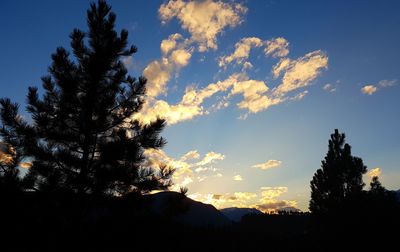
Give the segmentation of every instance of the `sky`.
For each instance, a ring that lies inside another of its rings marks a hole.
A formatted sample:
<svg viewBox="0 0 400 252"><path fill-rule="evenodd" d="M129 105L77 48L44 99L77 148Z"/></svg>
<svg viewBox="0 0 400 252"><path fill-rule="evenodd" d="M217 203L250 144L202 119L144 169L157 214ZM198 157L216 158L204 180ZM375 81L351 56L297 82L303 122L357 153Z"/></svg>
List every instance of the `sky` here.
<svg viewBox="0 0 400 252"><path fill-rule="evenodd" d="M129 30L129 41L138 47L138 53L122 60L132 76L144 75L148 79L146 104L141 112L132 116L145 124L161 115L169 124L162 134L169 142L163 150L147 150L146 154L153 164L166 163L176 168L174 191L186 185L190 197L219 207L256 207L265 211L291 206L307 211L310 194L309 183L327 151L329 136L336 128L345 133L354 155L362 158L369 171L364 180L368 184L372 175L379 175L382 183L389 189L399 189L400 110L400 14L400 2L395 0L303 1L278 0L252 1L185 0L145 1L109 1L117 15L117 29ZM28 86L40 86L40 77L45 75L51 62L50 56L59 45L69 49L69 35L74 28L86 29L85 15L90 1L73 0L65 1L39 1L2 0L0 22L0 96L10 98L24 107Z"/></svg>

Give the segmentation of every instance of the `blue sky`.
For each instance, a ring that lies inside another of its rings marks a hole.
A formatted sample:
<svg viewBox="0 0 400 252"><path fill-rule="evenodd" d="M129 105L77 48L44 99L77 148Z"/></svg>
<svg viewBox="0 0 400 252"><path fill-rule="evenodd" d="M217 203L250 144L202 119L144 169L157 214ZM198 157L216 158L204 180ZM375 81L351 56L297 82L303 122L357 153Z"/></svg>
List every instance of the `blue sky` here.
<svg viewBox="0 0 400 252"><path fill-rule="evenodd" d="M130 34L130 41L140 49L133 59L124 59L132 76L145 75L149 80L149 103L139 118L150 118L155 115L166 115L169 125L163 134L169 142L162 152L147 153L156 164L158 159L179 167L175 179L178 185L187 185L191 197L220 207L231 206L257 206L262 209L272 209L285 206L292 206L306 210L309 198L309 182L327 151L328 138L335 128L345 132L354 154L361 157L369 169L379 168L382 183L392 190L400 187L399 155L400 151L399 86L400 2L396 1L210 1L109 1L117 15L117 29L126 28ZM0 94L20 103L23 108L28 85L40 86L40 77L46 74L51 55L59 45L69 49L69 34L75 27L86 30L85 15L90 1L32 1L6 0L1 2L0 73ZM272 70L285 62L289 63L275 77ZM250 51L233 52L244 44L249 46ZM367 175L364 182L370 182Z"/></svg>

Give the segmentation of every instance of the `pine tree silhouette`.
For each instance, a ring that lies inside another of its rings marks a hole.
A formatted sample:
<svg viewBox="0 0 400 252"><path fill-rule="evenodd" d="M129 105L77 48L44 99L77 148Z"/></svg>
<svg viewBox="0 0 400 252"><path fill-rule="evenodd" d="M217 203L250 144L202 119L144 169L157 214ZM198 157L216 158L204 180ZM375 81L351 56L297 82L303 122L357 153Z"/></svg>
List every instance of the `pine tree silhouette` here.
<svg viewBox="0 0 400 252"><path fill-rule="evenodd" d="M364 186L362 179L362 175L366 173L367 169L364 165L362 159L351 155L351 146L345 142L345 134L340 134L337 128L329 141L329 148L326 156L322 163L321 168L316 171L310 184L311 186L311 198L309 208L312 213L317 214L325 214L330 211L334 211L339 208L346 198L356 196L361 193Z"/></svg>
<svg viewBox="0 0 400 252"><path fill-rule="evenodd" d="M119 34L114 30L116 17L107 2L99 0L97 4L92 4L87 12L87 24L90 31L86 33L76 29L70 35L74 59L72 59L66 49L59 47L52 56L52 63L49 69L49 74L41 79L44 93L40 98L36 87L30 87L27 97L27 110L31 115L33 123L28 123L18 115L18 105L7 99L0 99L2 127L0 134L6 144L13 147L21 158L32 158L32 165L25 179L25 184L29 184L29 188L44 191L65 191L83 194L125 194L131 192L143 192L155 189L164 189L170 186L173 169L163 166L156 170L146 166L144 150L150 148L160 149L167 143L159 134L165 126L165 120L159 119L148 125L143 125L131 119L132 115L140 110L144 101L146 79L142 77L136 79L127 74L127 70L121 61L125 57L131 57L137 50L135 46L128 46L128 31L122 30Z"/></svg>

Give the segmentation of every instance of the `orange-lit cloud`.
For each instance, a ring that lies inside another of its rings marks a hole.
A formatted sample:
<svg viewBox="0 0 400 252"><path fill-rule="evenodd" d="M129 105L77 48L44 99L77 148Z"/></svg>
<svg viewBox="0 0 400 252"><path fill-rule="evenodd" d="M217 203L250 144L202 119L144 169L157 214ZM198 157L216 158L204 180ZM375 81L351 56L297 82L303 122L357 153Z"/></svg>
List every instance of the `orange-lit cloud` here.
<svg viewBox="0 0 400 252"><path fill-rule="evenodd" d="M180 21L182 28L188 30L191 35L191 40L198 43L198 50L202 52L210 48L213 49L217 49L217 44L216 40L218 35L227 27L234 27L242 22L242 15L246 13L247 9L240 4L235 4L229 2L225 3L221 1L211 1L213 0L198 1L170 0L159 8L159 16L163 23L165 23L175 17Z"/></svg>
<svg viewBox="0 0 400 252"><path fill-rule="evenodd" d="M257 192L240 192L217 194L207 193L205 194L196 192L188 195L188 197L201 202L214 205L218 209L229 207L245 207L256 208L264 212L273 212L280 209L284 208L297 209L297 202L293 200L280 199L280 197L288 191L288 187L263 187Z"/></svg>
<svg viewBox="0 0 400 252"><path fill-rule="evenodd" d="M381 174L382 173L381 168L377 167L372 169L366 174L371 178L376 177L379 177Z"/></svg>
<svg viewBox="0 0 400 252"><path fill-rule="evenodd" d="M373 85L367 85L361 88L361 92L365 94L371 95L377 91L378 90L377 87L376 87Z"/></svg>
<svg viewBox="0 0 400 252"><path fill-rule="evenodd" d="M32 166L32 162L21 162L20 164L19 162L19 167L23 168L24 169L28 169Z"/></svg>
<svg viewBox="0 0 400 252"><path fill-rule="evenodd" d="M260 163L260 164L253 165L254 168L258 168L264 170L270 169L272 168L279 167L282 163L283 162L279 160L275 160L271 159L273 160L269 160L264 163Z"/></svg>
<svg viewBox="0 0 400 252"><path fill-rule="evenodd" d="M155 60L149 63L145 69L144 68L143 74L148 80L146 87L146 93L149 98L154 98L161 94L166 94L167 89L166 85L170 80L173 73L177 73L180 69L188 65L192 56L193 50L187 40L184 40L180 34L176 33L171 35L166 39L161 42L160 49L162 53L161 59Z"/></svg>

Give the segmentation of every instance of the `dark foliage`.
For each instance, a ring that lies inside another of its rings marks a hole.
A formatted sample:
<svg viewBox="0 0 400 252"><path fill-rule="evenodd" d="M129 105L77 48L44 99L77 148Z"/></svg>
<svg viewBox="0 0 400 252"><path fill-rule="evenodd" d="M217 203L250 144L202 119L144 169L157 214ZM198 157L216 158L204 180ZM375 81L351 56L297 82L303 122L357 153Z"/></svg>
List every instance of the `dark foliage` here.
<svg viewBox="0 0 400 252"><path fill-rule="evenodd" d="M369 191L362 190L364 185L362 177L366 170L361 158L352 157L350 145L345 144L345 136L336 130L329 142L329 149L327 155L322 163L322 168L317 170L311 182L311 192L310 209L312 214L310 229L313 239L319 250L326 250L328 244L330 250L352 249L357 251L362 250L368 250L373 248L383 250L381 249L392 246L397 232L393 229L400 224L400 205L393 193L388 191L382 186L377 177L372 178ZM364 243L365 236L370 235L374 243Z"/></svg>
<svg viewBox="0 0 400 252"><path fill-rule="evenodd" d="M345 134L340 134L337 128L329 141L329 147L328 152L325 158L322 162L321 168L317 170L311 182L311 198L309 207L311 212L315 214L326 214L330 212L339 210L347 199L358 196L362 191L364 184L362 180L362 175L366 173L367 169L364 165L362 159L351 155L351 146L345 142Z"/></svg>
<svg viewBox="0 0 400 252"><path fill-rule="evenodd" d="M66 50L60 46L52 56L52 63L49 69L49 74L41 79L44 93L40 98L37 87L30 87L27 97L27 110L33 119L31 124L18 115L18 105L7 99L0 99L0 112L2 123L0 134L4 142L13 152L13 161L6 167L2 164L2 180L17 178L17 165L23 158L32 160L32 166L24 181L26 188L47 192L69 192L100 195L115 194L124 194L135 191L144 192L155 189L165 189L170 186L171 168L163 166L156 170L146 166L143 151L148 148L161 148L167 142L159 135L166 123L160 119L148 125L141 125L136 121L130 119L132 115L140 110L144 101L146 79L142 77L135 79L127 74L127 70L121 61L123 57L131 57L137 50L135 46L128 47L128 33L125 29L118 33L114 30L116 15L110 11L111 7L103 1L99 1L97 5L93 3L87 13L88 33L75 29L70 36L74 60Z"/></svg>

